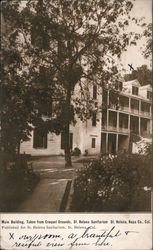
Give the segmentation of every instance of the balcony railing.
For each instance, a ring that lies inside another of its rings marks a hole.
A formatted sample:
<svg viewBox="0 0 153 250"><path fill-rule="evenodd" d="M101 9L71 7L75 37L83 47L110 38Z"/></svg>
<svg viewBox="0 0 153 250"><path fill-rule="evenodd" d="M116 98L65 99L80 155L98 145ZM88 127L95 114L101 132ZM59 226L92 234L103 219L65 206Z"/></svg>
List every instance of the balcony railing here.
<svg viewBox="0 0 153 250"><path fill-rule="evenodd" d="M151 116L150 112L146 111L141 111L140 114L144 116L150 117Z"/></svg>
<svg viewBox="0 0 153 250"><path fill-rule="evenodd" d="M107 128L106 124L104 125L102 125L102 130L106 130Z"/></svg>
<svg viewBox="0 0 153 250"><path fill-rule="evenodd" d="M117 131L117 127L109 125L110 126L102 125L102 130L115 131Z"/></svg>
<svg viewBox="0 0 153 250"><path fill-rule="evenodd" d="M124 111L130 112L129 111L129 107L127 106L119 106L119 110Z"/></svg>
<svg viewBox="0 0 153 250"><path fill-rule="evenodd" d="M131 107L131 113L138 114L139 114L139 110L137 109L132 109Z"/></svg>
<svg viewBox="0 0 153 250"><path fill-rule="evenodd" d="M117 131L117 127L110 125L108 126L108 130L113 131Z"/></svg>
<svg viewBox="0 0 153 250"><path fill-rule="evenodd" d="M120 126L117 130L117 127L109 125L108 128L106 125L102 125L102 130L112 131L116 131L124 133L129 133L129 132L128 128L120 128Z"/></svg>
<svg viewBox="0 0 153 250"><path fill-rule="evenodd" d="M117 109L117 105L112 103L110 103L109 106L110 109L112 109L116 110Z"/></svg>
<svg viewBox="0 0 153 250"><path fill-rule="evenodd" d="M128 128L122 128L124 127L120 128L119 126L119 132L128 133L129 132Z"/></svg>
<svg viewBox="0 0 153 250"><path fill-rule="evenodd" d="M141 136L146 137L146 138L151 137L151 135L149 131L141 131Z"/></svg>

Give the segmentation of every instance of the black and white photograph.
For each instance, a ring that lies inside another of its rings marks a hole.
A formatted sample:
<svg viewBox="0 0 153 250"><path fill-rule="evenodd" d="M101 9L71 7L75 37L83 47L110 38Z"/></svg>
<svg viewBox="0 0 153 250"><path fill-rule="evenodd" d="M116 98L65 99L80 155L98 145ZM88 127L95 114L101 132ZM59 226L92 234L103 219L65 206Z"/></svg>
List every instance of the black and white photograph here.
<svg viewBox="0 0 153 250"><path fill-rule="evenodd" d="M1 0L1 117L0 136L1 145L0 156L0 213L114 213L151 212L152 172L152 0L146 0L17 0Z"/></svg>

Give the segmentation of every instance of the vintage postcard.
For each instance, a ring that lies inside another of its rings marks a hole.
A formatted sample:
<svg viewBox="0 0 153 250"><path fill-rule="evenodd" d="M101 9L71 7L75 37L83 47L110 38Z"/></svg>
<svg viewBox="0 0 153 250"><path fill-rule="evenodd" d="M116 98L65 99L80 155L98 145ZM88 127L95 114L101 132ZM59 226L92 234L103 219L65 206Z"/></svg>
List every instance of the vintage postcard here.
<svg viewBox="0 0 153 250"><path fill-rule="evenodd" d="M1 0L1 68L2 72L1 97L1 129L0 139L1 143L0 160L1 164L0 173L0 249L5 250L29 249L44 250L50 249L61 250L73 249L78 250L152 250L152 90L152 0L146 0L15 0L11 1Z"/></svg>

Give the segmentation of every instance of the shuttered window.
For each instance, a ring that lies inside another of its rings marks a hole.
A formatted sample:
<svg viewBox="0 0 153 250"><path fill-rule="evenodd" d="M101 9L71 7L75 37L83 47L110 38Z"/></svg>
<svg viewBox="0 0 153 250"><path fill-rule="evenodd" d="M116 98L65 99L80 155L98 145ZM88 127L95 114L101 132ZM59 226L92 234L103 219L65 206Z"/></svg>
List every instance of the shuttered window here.
<svg viewBox="0 0 153 250"><path fill-rule="evenodd" d="M138 95L138 87L132 86L132 94L134 95Z"/></svg>
<svg viewBox="0 0 153 250"><path fill-rule="evenodd" d="M45 148L43 149L47 148L47 133L45 132L41 129L36 128L34 131L33 142L33 147L36 148Z"/></svg>
<svg viewBox="0 0 153 250"><path fill-rule="evenodd" d="M92 138L92 143L91 147L94 148L96 148L96 138Z"/></svg>
<svg viewBox="0 0 153 250"><path fill-rule="evenodd" d="M93 113L92 118L92 126L96 126L96 113Z"/></svg>

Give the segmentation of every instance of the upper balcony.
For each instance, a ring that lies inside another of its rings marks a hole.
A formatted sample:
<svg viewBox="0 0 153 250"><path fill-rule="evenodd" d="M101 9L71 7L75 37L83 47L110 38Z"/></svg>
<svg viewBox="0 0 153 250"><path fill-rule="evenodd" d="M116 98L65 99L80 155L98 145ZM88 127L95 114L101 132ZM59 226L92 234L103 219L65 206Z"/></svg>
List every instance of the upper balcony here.
<svg viewBox="0 0 153 250"><path fill-rule="evenodd" d="M113 125L108 125L107 129L108 131L112 131L116 132L117 131L117 127Z"/></svg>
<svg viewBox="0 0 153 250"><path fill-rule="evenodd" d="M129 119L128 114L119 113L119 129L118 127L119 131L119 132L126 133L130 132L129 131L128 124L129 126Z"/></svg>
<svg viewBox="0 0 153 250"><path fill-rule="evenodd" d="M108 107L111 109L115 110L119 110L127 112L129 112L129 97L123 95L115 96L118 94L111 93L109 96L109 100L108 104L109 103Z"/></svg>
<svg viewBox="0 0 153 250"><path fill-rule="evenodd" d="M150 118L151 117L151 113L147 111L140 111L140 114L141 116Z"/></svg>
<svg viewBox="0 0 153 250"><path fill-rule="evenodd" d="M105 109L113 110L116 112L119 111L123 113L130 113L134 115L139 115L143 117L151 118L152 113L151 110L151 103L147 100L142 100L140 97L128 96L126 94L122 93L118 94L113 92L107 93L105 91L105 98L104 97L103 102L105 105ZM104 101L105 100L105 103Z"/></svg>
<svg viewBox="0 0 153 250"><path fill-rule="evenodd" d="M129 112L129 97L124 96L120 95L119 98L119 110L122 111Z"/></svg>
<svg viewBox="0 0 153 250"><path fill-rule="evenodd" d="M151 117L151 104L149 103L147 103L143 101L141 103L140 115L144 116L145 117Z"/></svg>
<svg viewBox="0 0 153 250"><path fill-rule="evenodd" d="M139 100L131 98L131 103L130 110L131 108L131 113L135 114L139 114Z"/></svg>
<svg viewBox="0 0 153 250"><path fill-rule="evenodd" d="M102 130L104 130L112 132L119 132L128 134L129 130L128 126L129 118L128 114L119 113L111 111L112 110L106 110L108 111L103 111L102 116Z"/></svg>

